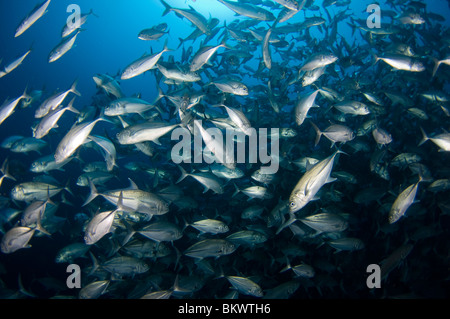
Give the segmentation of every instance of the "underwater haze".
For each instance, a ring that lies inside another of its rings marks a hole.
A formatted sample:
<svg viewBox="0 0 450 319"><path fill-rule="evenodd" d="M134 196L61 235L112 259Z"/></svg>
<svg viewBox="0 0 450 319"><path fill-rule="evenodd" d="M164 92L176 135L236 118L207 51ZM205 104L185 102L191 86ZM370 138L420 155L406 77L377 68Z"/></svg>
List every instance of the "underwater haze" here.
<svg viewBox="0 0 450 319"><path fill-rule="evenodd" d="M450 1L250 0L93 0L0 1L0 299L78 298L83 299L353 299L410 298L449 298L450 162Z"/></svg>

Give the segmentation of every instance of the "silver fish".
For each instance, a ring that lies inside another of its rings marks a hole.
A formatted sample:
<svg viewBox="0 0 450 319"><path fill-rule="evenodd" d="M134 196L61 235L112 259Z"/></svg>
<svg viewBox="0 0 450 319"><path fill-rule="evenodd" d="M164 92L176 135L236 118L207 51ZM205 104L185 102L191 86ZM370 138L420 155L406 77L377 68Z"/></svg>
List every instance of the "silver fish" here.
<svg viewBox="0 0 450 319"><path fill-rule="evenodd" d="M68 158L84 143L94 127L97 122L102 121L108 121L102 118L99 118L93 121L88 122L73 126L67 134L63 138L58 145L55 152L55 161L57 164L62 162Z"/></svg>
<svg viewBox="0 0 450 319"><path fill-rule="evenodd" d="M391 208L388 216L388 220L390 224L397 222L405 213L408 208L412 205L415 200L415 198L418 188L419 183L422 181L422 177L420 177L418 182L409 186L398 195Z"/></svg>
<svg viewBox="0 0 450 319"><path fill-rule="evenodd" d="M36 6L31 12L20 24L16 30L15 34L15 38L21 35L46 13L51 0L47 0L41 4Z"/></svg>
<svg viewBox="0 0 450 319"><path fill-rule="evenodd" d="M61 117L66 111L70 111L76 114L79 114L79 111L73 107L73 102L74 104L75 96L69 103L67 107L62 108L51 111L40 121L38 125L33 132L33 137L40 139L47 135L51 129L58 127L57 123Z"/></svg>
<svg viewBox="0 0 450 319"><path fill-rule="evenodd" d="M227 279L234 288L238 290L241 294L248 295L256 297L261 297L263 296L263 292L260 286L248 278L235 276L226 276Z"/></svg>
<svg viewBox="0 0 450 319"><path fill-rule="evenodd" d="M170 123L158 122L147 122L138 124L127 127L117 134L117 139L121 145L125 145L134 144L143 142L147 141L151 141L159 145L160 145L159 138L163 136L173 130L178 124L171 125Z"/></svg>
<svg viewBox="0 0 450 319"><path fill-rule="evenodd" d="M135 61L125 68L121 76L121 79L124 80L132 78L137 76L149 70L154 69L159 60L163 53L171 51L167 46L167 42L166 42L162 51L158 53L150 55L143 56L143 57Z"/></svg>
<svg viewBox="0 0 450 319"><path fill-rule="evenodd" d="M296 104L295 109L295 119L298 126L302 125L304 121L307 117L307 113L308 113L311 107L319 107L315 104L315 100L319 91L320 90L317 90L313 92L300 98L299 99Z"/></svg>
<svg viewBox="0 0 450 319"><path fill-rule="evenodd" d="M29 97L26 92L26 88L24 92L20 97L19 97L15 99L7 100L0 106L0 125L10 116L14 113L15 109L21 100L29 98Z"/></svg>
<svg viewBox="0 0 450 319"><path fill-rule="evenodd" d="M82 30L78 30L75 34L63 39L54 49L50 52L48 60L49 63L52 63L58 60L70 50L73 48L75 42L77 37Z"/></svg>
<svg viewBox="0 0 450 319"><path fill-rule="evenodd" d="M245 16L254 19L262 21L271 21L276 20L274 16L271 12L254 5L247 3L242 3L234 2L223 0L217 0L239 15Z"/></svg>
<svg viewBox="0 0 450 319"><path fill-rule="evenodd" d="M78 81L76 81L78 80L74 81L70 89L64 92L55 94L46 99L38 108L35 113L35 118L42 118L47 115L50 111L55 110L58 106L62 104L64 100L68 95L69 93L73 93L79 96L81 96L81 95L76 89L76 88Z"/></svg>
<svg viewBox="0 0 450 319"><path fill-rule="evenodd" d="M295 213L301 209L313 199L322 186L326 183L332 182L336 180L335 178L331 178L330 176L334 161L335 156L341 151L337 151L332 155L323 160L318 163L304 174L295 187L291 193L289 200L289 208L291 213Z"/></svg>
<svg viewBox="0 0 450 319"><path fill-rule="evenodd" d="M217 258L221 256L228 255L234 252L237 247L232 243L226 240L222 239L205 239L190 246L184 253L187 256L195 258L201 259L209 257L213 257Z"/></svg>
<svg viewBox="0 0 450 319"><path fill-rule="evenodd" d="M24 54L13 61L4 67L3 70L0 70L0 78L1 78L12 72L15 69L22 64L25 59L32 51L32 49L30 49Z"/></svg>

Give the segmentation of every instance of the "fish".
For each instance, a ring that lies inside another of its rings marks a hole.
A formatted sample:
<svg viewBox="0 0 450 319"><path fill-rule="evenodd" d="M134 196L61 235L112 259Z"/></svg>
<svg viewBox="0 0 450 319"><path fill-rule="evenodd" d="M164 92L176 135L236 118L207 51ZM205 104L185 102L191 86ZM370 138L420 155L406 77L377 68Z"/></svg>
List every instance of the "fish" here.
<svg viewBox="0 0 450 319"><path fill-rule="evenodd" d="M333 248L336 249L336 253L342 251L353 251L360 250L365 248L365 245L363 241L358 238L345 237L334 240L328 241L327 244Z"/></svg>
<svg viewBox="0 0 450 319"><path fill-rule="evenodd" d="M37 5L22 21L17 28L15 32L15 38L19 37L21 35L27 30L35 23L47 12L47 9L50 4L51 0L47 0L42 3Z"/></svg>
<svg viewBox="0 0 450 319"><path fill-rule="evenodd" d="M49 112L54 110L58 108L63 102L67 96L71 93L81 96L80 92L76 89L76 87L78 82L76 79L71 86L70 89L64 92L58 93L55 94L46 99L38 108L35 112L35 118L37 119L45 117Z"/></svg>
<svg viewBox="0 0 450 319"><path fill-rule="evenodd" d="M110 282L110 280L103 280L99 281L94 281L81 288L79 292L79 299L96 299L100 297L101 295L105 294L109 286Z"/></svg>
<svg viewBox="0 0 450 319"><path fill-rule="evenodd" d="M115 176L106 172L96 171L97 172L84 173L78 177L76 183L78 186L89 187L89 181L91 181L94 185L103 184L111 179Z"/></svg>
<svg viewBox="0 0 450 319"><path fill-rule="evenodd" d="M206 130L203 127L201 122L197 120L194 120L194 124L196 128L200 131L201 136L205 144L207 149L214 155L214 159L226 167L233 170L236 166L236 162L232 155L233 155L226 146L224 146L222 142L217 139Z"/></svg>
<svg viewBox="0 0 450 319"><path fill-rule="evenodd" d="M169 33L168 29L167 31L168 25L165 23L161 23L151 28L145 29L139 32L138 37L141 40L147 41L156 40Z"/></svg>
<svg viewBox="0 0 450 319"><path fill-rule="evenodd" d="M205 46L199 49L195 55L193 57L189 67L190 71L193 72L200 70L204 65L208 63L208 62L218 49L223 48L228 48L228 47L225 42L222 42L222 43L216 46Z"/></svg>
<svg viewBox="0 0 450 319"><path fill-rule="evenodd" d="M318 93L319 93L319 89L311 93L300 98L298 100L295 107L295 119L298 126L302 125L304 121L307 117L307 115L309 111L312 107L318 107L315 103L316 98Z"/></svg>
<svg viewBox="0 0 450 319"><path fill-rule="evenodd" d="M375 63L381 60L394 68L398 70L401 70L413 72L421 72L425 71L425 68L422 62L413 59L407 56L397 55L387 55L383 57L379 57L375 55L374 54L375 62Z"/></svg>
<svg viewBox="0 0 450 319"><path fill-rule="evenodd" d="M24 138L19 140L12 144L11 148L9 149L13 152L18 153L27 153L33 151L37 152L37 153L41 154L41 151L48 143L44 141L31 137L27 138Z"/></svg>
<svg viewBox="0 0 450 319"><path fill-rule="evenodd" d="M412 205L415 200L419 184L422 180L421 175L418 182L409 186L405 189L398 195L391 208L389 212L388 219L390 225L398 221L404 215L408 208Z"/></svg>
<svg viewBox="0 0 450 319"><path fill-rule="evenodd" d="M61 168L73 159L73 157L69 157L64 161L58 164L55 161L55 159L53 155L49 155L47 156L41 157L31 163L30 170L31 172L36 173L47 173L53 170L58 170L65 171Z"/></svg>
<svg viewBox="0 0 450 319"><path fill-rule="evenodd" d="M57 147L54 155L55 159L55 163L58 164L64 161L72 155L73 155L78 148L84 143L94 127L99 121L108 121L103 118L98 118L96 120L76 125L73 126L70 130L63 138L59 143Z"/></svg>
<svg viewBox="0 0 450 319"><path fill-rule="evenodd" d="M48 59L48 63L52 63L58 60L69 51L73 48L74 44L79 33L83 31L83 29L78 29L75 34L71 35L66 38L65 38L57 45L55 47L50 53Z"/></svg>
<svg viewBox="0 0 450 319"><path fill-rule="evenodd" d="M229 231L229 227L223 222L219 220L209 219L203 219L188 225L200 231L201 233L202 234L207 233L216 234L225 233Z"/></svg>
<svg viewBox="0 0 450 319"><path fill-rule="evenodd" d="M299 71L312 71L316 69L324 67L333 63L337 61L339 59L334 54L330 53L317 53L308 58L304 65L301 67Z"/></svg>
<svg viewBox="0 0 450 319"><path fill-rule="evenodd" d="M121 98L111 102L109 105L104 108L104 115L109 116L115 116L126 115L134 113L138 114L142 116L146 112L156 107L155 106L141 99L135 98Z"/></svg>
<svg viewBox="0 0 450 319"><path fill-rule="evenodd" d="M109 173L111 171L116 167L117 167L116 161L117 157L117 153L115 145L108 139L102 136L94 135L89 135L87 139L95 143L100 149L102 154L105 159L106 165L106 169Z"/></svg>
<svg viewBox="0 0 450 319"><path fill-rule="evenodd" d="M162 122L146 122L134 125L126 127L122 131L117 134L117 139L121 145L127 145L139 143L147 141L151 141L156 144L160 145L159 138L165 135L177 127L180 124L173 124Z"/></svg>
<svg viewBox="0 0 450 319"><path fill-rule="evenodd" d="M432 137L428 137L423 128L421 126L420 129L422 133L422 139L418 145L419 146L420 146L427 141L430 140L435 144L440 147L441 152L442 151L450 151L450 134L448 133L443 133L436 135Z"/></svg>
<svg viewBox="0 0 450 319"><path fill-rule="evenodd" d="M223 4L231 10L240 15L261 21L271 21L275 20L275 16L269 11L255 5L248 3L240 3L223 0L217 0Z"/></svg>
<svg viewBox="0 0 450 319"><path fill-rule="evenodd" d="M9 65L4 66L2 70L0 70L0 78L2 78L13 71L14 70L21 65L26 58L32 51L34 49L30 48L28 51L8 64Z"/></svg>
<svg viewBox="0 0 450 319"><path fill-rule="evenodd" d="M208 25L208 21L200 14L191 7L190 6L190 10L181 9L173 8L164 1L160 0L161 4L163 5L165 9L162 15L163 16L167 15L170 11L176 12L175 13L179 16L181 16L185 18L191 22L200 30L205 34L209 35L211 32Z"/></svg>
<svg viewBox="0 0 450 319"><path fill-rule="evenodd" d="M9 117L13 114L17 106L20 102L21 100L29 98L29 96L26 91L28 90L26 88L24 92L20 97L19 97L15 99L7 100L0 106L0 125Z"/></svg>
<svg viewBox="0 0 450 319"><path fill-rule="evenodd" d="M189 176L192 177L204 186L204 190L203 193L205 193L209 190L211 189L214 193L219 194L223 194L224 192L223 186L221 181L213 174L209 173L187 173L182 166L178 166L181 172L181 176L179 178L176 182L176 184L180 183L184 179Z"/></svg>
<svg viewBox="0 0 450 319"><path fill-rule="evenodd" d="M315 230L315 231L320 233L325 232L341 232L347 229L348 223L344 218L339 215L331 213L321 213L313 215L298 219L303 223Z"/></svg>
<svg viewBox="0 0 450 319"><path fill-rule="evenodd" d="M70 189L67 187L63 187L56 185L49 184L44 182L23 182L15 185L11 191L11 196L14 200L19 201L31 202L34 201L44 201L54 196L64 190L71 193Z"/></svg>
<svg viewBox="0 0 450 319"><path fill-rule="evenodd" d="M286 8L295 11L299 11L300 9L300 4L295 0L273 0L276 2L280 4ZM305 2L304 0L303 3Z"/></svg>
<svg viewBox="0 0 450 319"><path fill-rule="evenodd" d="M92 15L96 16L98 19L98 15L96 15L93 11L93 9L91 9L88 13L84 14L81 15L79 19L79 24L68 24L67 22L63 28L61 36L63 38L65 38L74 32L86 23L89 16Z"/></svg>
<svg viewBox="0 0 450 319"><path fill-rule="evenodd" d="M241 294L248 295L256 297L263 297L263 292L260 286L248 278L236 276L226 276L226 278L233 287L238 290Z"/></svg>
<svg viewBox="0 0 450 319"><path fill-rule="evenodd" d="M225 93L236 94L234 95L244 96L248 95L248 89L246 85L238 81L231 80L227 79L217 79L210 83L215 85L219 90Z"/></svg>
<svg viewBox="0 0 450 319"><path fill-rule="evenodd" d="M185 68L177 67L178 66L165 65L159 62L156 65L158 69L167 79L172 80L183 82L196 82L201 80L201 78L197 72L188 70L185 66Z"/></svg>
<svg viewBox="0 0 450 319"><path fill-rule="evenodd" d="M63 114L67 111L77 114L79 114L79 111L73 107L73 102L74 104L75 96L69 103L66 107L60 108L50 112L45 116L41 120L38 125L33 132L33 137L37 139L41 139L49 133L51 129L58 127L57 123Z"/></svg>
<svg viewBox="0 0 450 319"><path fill-rule="evenodd" d="M312 121L311 124L316 132L316 138L315 145L318 144L322 135L328 138L332 143L331 147L337 142L341 142L343 143L348 142L354 139L355 137L353 130L346 126L337 124L333 124L328 127L322 132Z"/></svg>
<svg viewBox="0 0 450 319"><path fill-rule="evenodd" d="M103 212L96 214L89 222L86 226L84 237L84 241L86 245L92 245L96 243L101 239L107 234L111 232L111 228L115 217L115 215L118 211L122 209L123 197L123 192L121 192L118 199L118 207L116 210Z"/></svg>
<svg viewBox="0 0 450 319"><path fill-rule="evenodd" d="M130 186L126 189L109 190L99 194L96 188L92 181L89 181L90 193L84 202L83 207L87 205L94 200L97 196L101 196L113 205L119 206L120 210L125 212L132 213L138 212L144 215L146 219L150 219L155 215L163 215L169 212L169 203L161 197L155 194L138 189L137 185L132 181L130 179ZM122 193L122 203L118 202Z"/></svg>
<svg viewBox="0 0 450 319"><path fill-rule="evenodd" d="M2 175L0 178L0 186L1 186L5 178L12 179L10 180L16 181L16 178L9 173L8 159L9 158L5 159L0 169L0 173L2 173Z"/></svg>
<svg viewBox="0 0 450 319"><path fill-rule="evenodd" d="M163 53L173 51L167 47L167 40L162 51L158 53L150 55L146 55L140 58L133 62L125 68L121 75L121 79L124 80L131 79L152 69L155 69L155 67L161 57ZM195 69L190 71L196 71Z"/></svg>
<svg viewBox="0 0 450 319"><path fill-rule="evenodd" d="M327 183L335 181L336 179L330 177L331 172L336 155L341 151L336 151L335 153L316 164L304 174L292 191L289 198L289 209L292 214L298 211L308 204L313 199L322 186Z"/></svg>
<svg viewBox="0 0 450 319"><path fill-rule="evenodd" d="M73 243L66 246L60 249L57 253L55 258L55 262L58 263L72 263L77 259L81 257L84 257L87 252L89 251L90 247L91 246L84 244L86 243L80 243L76 242L78 243Z"/></svg>
<svg viewBox="0 0 450 319"><path fill-rule="evenodd" d="M219 257L232 254L237 248L234 244L226 240L222 239L206 239L195 243L189 247L184 251L184 255L194 258L201 259L212 257L219 258Z"/></svg>
<svg viewBox="0 0 450 319"><path fill-rule="evenodd" d="M367 105L361 102L357 101L347 100L349 101L343 101L333 105L333 107L337 109L341 112L345 114L358 115L367 115L371 113L370 110Z"/></svg>
<svg viewBox="0 0 450 319"><path fill-rule="evenodd" d="M155 222L145 226L145 227L136 232L154 241L159 242L171 242L175 241L183 237L182 230L178 226L172 223L168 222L161 221L159 222Z"/></svg>
<svg viewBox="0 0 450 319"><path fill-rule="evenodd" d="M125 96L118 82L112 77L106 74L98 74L92 77L97 86L100 87L106 92L116 97L117 99L124 98Z"/></svg>

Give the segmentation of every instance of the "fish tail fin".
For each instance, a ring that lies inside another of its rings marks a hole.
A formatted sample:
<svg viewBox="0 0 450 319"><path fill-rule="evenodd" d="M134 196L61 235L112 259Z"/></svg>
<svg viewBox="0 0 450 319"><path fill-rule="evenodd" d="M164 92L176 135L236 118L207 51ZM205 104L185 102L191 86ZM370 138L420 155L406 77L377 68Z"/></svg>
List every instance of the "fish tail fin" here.
<svg viewBox="0 0 450 319"><path fill-rule="evenodd" d="M91 258L92 264L93 262L92 268L88 275L89 276L93 274L96 270L100 268L100 265L95 257L91 251L89 251L89 254Z"/></svg>
<svg viewBox="0 0 450 319"><path fill-rule="evenodd" d="M233 184L235 188L235 191L232 196L233 197L237 195L240 191L240 190L234 182Z"/></svg>
<svg viewBox="0 0 450 319"><path fill-rule="evenodd" d="M160 1L163 5L165 8L165 9L162 15L163 16L167 15L172 9L172 7L165 2L166 1L161 0Z"/></svg>
<svg viewBox="0 0 450 319"><path fill-rule="evenodd" d="M82 206L83 207L90 203L90 202L96 198L99 194L95 186L89 178L90 193L88 197Z"/></svg>
<svg viewBox="0 0 450 319"><path fill-rule="evenodd" d="M78 83L78 79L74 81L70 89L70 93L71 92L79 96L81 96L81 94L76 88L76 87Z"/></svg>
<svg viewBox="0 0 450 319"><path fill-rule="evenodd" d="M310 122L314 129L316 133L315 146L317 146L323 133L320 130L313 122Z"/></svg>
<svg viewBox="0 0 450 319"><path fill-rule="evenodd" d="M163 92L159 86L157 86L158 94L156 99L153 104L156 104L161 98L165 97L164 93Z"/></svg>
<svg viewBox="0 0 450 319"><path fill-rule="evenodd" d="M3 175L0 179L0 185L1 187L2 181L6 178L8 178L14 181L16 181L16 177L15 179L12 175L11 176L8 170L8 157L3 163L1 169L0 167L0 171Z"/></svg>
<svg viewBox="0 0 450 319"><path fill-rule="evenodd" d="M440 61L437 59L433 57L432 59L433 59L435 65L434 66L432 73L432 78L434 77L439 67L442 62L443 61Z"/></svg>
<svg viewBox="0 0 450 319"><path fill-rule="evenodd" d="M64 188L64 190L68 192L68 193L74 197L75 197L75 196L71 190L69 186L69 181L68 181Z"/></svg>
<svg viewBox="0 0 450 319"><path fill-rule="evenodd" d="M38 296L27 290L25 288L23 285L22 278L21 274L19 273L18 277L18 281L19 291L23 294L30 297L34 298L38 298Z"/></svg>
<svg viewBox="0 0 450 319"><path fill-rule="evenodd" d="M290 262L287 256L285 256L286 258L286 266L279 272L282 273L290 269L292 269L292 265L291 267Z"/></svg>
<svg viewBox="0 0 450 319"><path fill-rule="evenodd" d="M374 60L373 65L374 65L381 59L374 53L372 52L370 53Z"/></svg>
<svg viewBox="0 0 450 319"><path fill-rule="evenodd" d="M81 113L76 109L73 106L74 100L75 102L76 97L73 97L72 100L71 100L66 108L66 110L70 111L76 114L77 114Z"/></svg>
<svg viewBox="0 0 450 319"><path fill-rule="evenodd" d="M42 226L41 221L42 216L41 215L43 214L38 214L37 221L35 229L49 236L51 236L51 233L50 233Z"/></svg>
<svg viewBox="0 0 450 319"><path fill-rule="evenodd" d="M181 172L181 176L180 177L176 182L176 184L180 182L184 179L189 175L179 164L178 167L179 168Z"/></svg>
<svg viewBox="0 0 450 319"><path fill-rule="evenodd" d="M421 126L420 128L422 135L422 139L418 145L419 146L420 146L428 140L429 138Z"/></svg>
<svg viewBox="0 0 450 319"><path fill-rule="evenodd" d="M163 50L164 52L175 51L172 49L168 48L168 40L166 37L164 44Z"/></svg>
<svg viewBox="0 0 450 319"><path fill-rule="evenodd" d="M117 212L118 211L125 211L125 208L123 204L123 192L121 191L119 195L119 197L117 203L117 207L115 211Z"/></svg>
<svg viewBox="0 0 450 319"><path fill-rule="evenodd" d="M92 8L89 12L89 15L92 15L98 18L100 17L95 13L94 12Z"/></svg>
<svg viewBox="0 0 450 319"><path fill-rule="evenodd" d="M178 38L179 42L180 42L177 48L178 50L184 42L184 39L182 38Z"/></svg>
<svg viewBox="0 0 450 319"><path fill-rule="evenodd" d="M27 93L28 87L28 83L27 86L26 86L22 95L22 98L27 99L31 99L32 97Z"/></svg>

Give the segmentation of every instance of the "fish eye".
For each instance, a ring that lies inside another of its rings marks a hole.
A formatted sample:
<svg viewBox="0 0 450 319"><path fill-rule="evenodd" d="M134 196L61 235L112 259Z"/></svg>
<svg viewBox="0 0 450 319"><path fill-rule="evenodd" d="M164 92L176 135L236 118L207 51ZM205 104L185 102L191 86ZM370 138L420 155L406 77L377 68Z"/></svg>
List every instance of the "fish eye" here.
<svg viewBox="0 0 450 319"><path fill-rule="evenodd" d="M294 207L295 206L295 202L290 202L290 207Z"/></svg>

